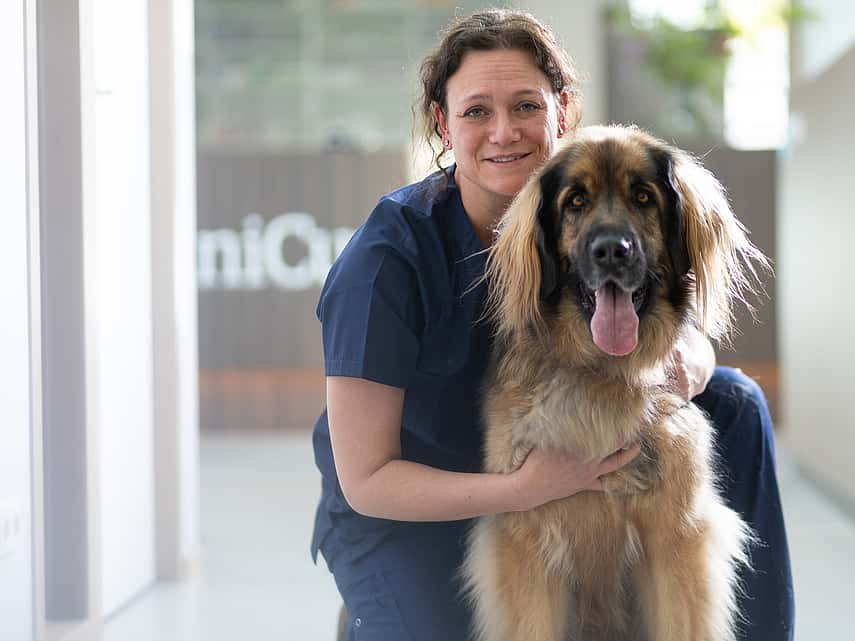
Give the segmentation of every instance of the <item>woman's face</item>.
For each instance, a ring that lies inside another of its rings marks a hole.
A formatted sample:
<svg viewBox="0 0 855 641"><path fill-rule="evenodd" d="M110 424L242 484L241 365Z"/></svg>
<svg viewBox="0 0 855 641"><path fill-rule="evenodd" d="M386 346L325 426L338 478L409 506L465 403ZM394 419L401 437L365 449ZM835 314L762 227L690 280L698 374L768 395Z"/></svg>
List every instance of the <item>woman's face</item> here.
<svg viewBox="0 0 855 641"><path fill-rule="evenodd" d="M501 214L511 198L519 192L529 176L551 156L557 139L564 131L568 94L556 95L544 73L537 67L527 52L516 50L495 50L491 51L470 51L465 55L459 68L447 81L446 89L447 101L445 113L436 105L434 113L444 137L451 141L457 166L456 179L468 210L471 205Z"/></svg>

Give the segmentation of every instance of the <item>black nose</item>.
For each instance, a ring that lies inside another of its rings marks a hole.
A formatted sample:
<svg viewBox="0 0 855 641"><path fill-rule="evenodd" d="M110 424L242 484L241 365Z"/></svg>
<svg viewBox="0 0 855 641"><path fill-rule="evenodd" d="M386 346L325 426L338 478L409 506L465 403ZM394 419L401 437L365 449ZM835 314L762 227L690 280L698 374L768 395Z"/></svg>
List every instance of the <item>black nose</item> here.
<svg viewBox="0 0 855 641"><path fill-rule="evenodd" d="M631 261L635 251L634 243L628 235L618 232L604 232L597 235L592 241L589 248L590 255L593 263L601 267L622 267Z"/></svg>

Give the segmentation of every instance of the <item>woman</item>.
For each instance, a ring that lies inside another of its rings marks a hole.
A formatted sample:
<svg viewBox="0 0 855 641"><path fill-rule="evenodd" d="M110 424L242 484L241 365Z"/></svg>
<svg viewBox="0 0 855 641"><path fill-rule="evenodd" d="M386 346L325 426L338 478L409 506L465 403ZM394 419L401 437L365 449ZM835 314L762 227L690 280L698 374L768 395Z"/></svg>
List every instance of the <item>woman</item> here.
<svg viewBox="0 0 855 641"><path fill-rule="evenodd" d="M593 464L553 452L533 451L519 470L509 475L480 474L479 387L489 352L490 330L482 319L484 284L478 285L494 226L531 173L549 158L559 137L573 134L581 115L575 70L549 30L527 14L492 9L453 22L436 51L422 65L423 98L420 104L429 143L435 134L442 143L437 160L453 148L456 164L382 198L331 270L317 309L323 328L328 409L317 422L312 440L323 483L312 546L314 556L321 550L348 608L347 639L459 641L469 638L469 611L460 598L456 578L469 519L486 514L527 509L583 491L601 491L600 477L629 463L640 451L634 443ZM709 412L718 432L726 497L768 544L753 553L754 572L745 577L744 638L791 639L793 607L788 555L775 475L771 423L761 390L738 371L715 367L712 347L699 333L679 351L677 381L685 395Z"/></svg>

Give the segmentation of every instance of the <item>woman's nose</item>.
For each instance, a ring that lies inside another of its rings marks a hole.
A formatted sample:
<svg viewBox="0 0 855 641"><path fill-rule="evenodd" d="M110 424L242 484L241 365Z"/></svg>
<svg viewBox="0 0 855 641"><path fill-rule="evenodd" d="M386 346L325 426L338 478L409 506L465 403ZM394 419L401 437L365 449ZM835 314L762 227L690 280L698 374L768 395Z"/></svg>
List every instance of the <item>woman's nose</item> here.
<svg viewBox="0 0 855 641"><path fill-rule="evenodd" d="M512 116L506 113L498 112L493 120L493 126L490 137L490 142L500 145L505 145L516 142L520 139L519 129Z"/></svg>

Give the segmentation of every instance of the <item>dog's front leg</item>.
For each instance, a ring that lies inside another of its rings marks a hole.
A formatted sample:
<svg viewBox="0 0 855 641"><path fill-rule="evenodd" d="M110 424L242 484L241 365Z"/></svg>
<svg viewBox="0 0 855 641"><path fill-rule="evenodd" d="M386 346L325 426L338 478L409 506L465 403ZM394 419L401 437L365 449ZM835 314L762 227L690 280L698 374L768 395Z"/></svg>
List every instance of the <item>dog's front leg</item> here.
<svg viewBox="0 0 855 641"><path fill-rule="evenodd" d="M666 549L645 549L646 555L639 572L639 586L638 591L646 633L645 638L651 641L715 641L705 636L701 637L695 636L697 626L693 625L698 601L702 602L706 600L707 594L698 592L698 588L702 588L704 583L702 576L698 577L695 572L703 573L704 567L688 568L684 561L696 556L689 551L686 559L675 558L676 548L670 547ZM697 585L687 585L693 582L693 578L701 579Z"/></svg>
<svg viewBox="0 0 855 641"><path fill-rule="evenodd" d="M569 591L566 578L547 568L543 562L537 531L531 527L537 524L525 513L499 515L479 520L472 533L463 570L467 591L475 607L476 639L480 641L565 641L567 633L569 598Z"/></svg>
<svg viewBox="0 0 855 641"><path fill-rule="evenodd" d="M647 638L651 641L733 641L735 637L734 624L736 616L735 604L736 566L744 557L743 546L749 534L746 527L737 514L720 504L715 504L713 518L704 519L677 535L659 536L645 544L645 556L641 564L639 579L639 592L643 616L648 632Z"/></svg>

